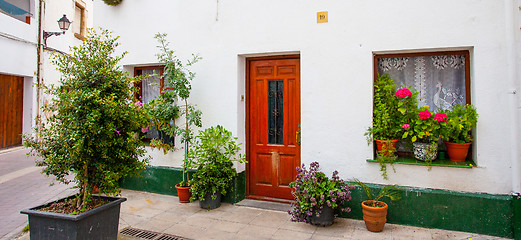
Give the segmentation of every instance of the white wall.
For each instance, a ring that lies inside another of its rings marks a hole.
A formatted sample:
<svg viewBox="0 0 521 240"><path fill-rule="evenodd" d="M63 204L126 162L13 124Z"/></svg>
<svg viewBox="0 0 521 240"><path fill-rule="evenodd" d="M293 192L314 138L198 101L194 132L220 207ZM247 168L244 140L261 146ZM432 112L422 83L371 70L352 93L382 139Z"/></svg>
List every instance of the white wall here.
<svg viewBox="0 0 521 240"><path fill-rule="evenodd" d="M37 57L37 26L38 12L34 10L34 3L33 1L31 11L34 14L31 18L29 24L2 13L0 15L0 73L10 75L20 76L24 77L23 117L22 128L23 133L30 133L32 127L34 96L32 85L36 75Z"/></svg>
<svg viewBox="0 0 521 240"><path fill-rule="evenodd" d="M302 163L318 160L326 174L337 168L343 178L357 178L369 182L476 192L509 193L512 189L511 159L520 157L519 152L512 157L508 142L511 126L515 125L510 115L516 112L510 107L508 90L511 86L507 79L509 61L507 57L505 11L507 7L499 0L423 1L410 0L392 1L381 0L325 1L279 1L275 0L257 1L224 0L188 1L157 0L152 1L124 1L116 7L104 5L102 1L95 1L95 25L113 30L115 35L121 36L121 49L130 52L121 63L126 66L156 63L156 43L152 36L158 32L166 32L173 48L181 59L186 59L192 53L200 53L204 59L192 69L198 74L193 83L192 100L202 109L204 127L220 124L236 133L243 142L245 138L245 102L240 101L240 95L245 94L244 56L296 52L301 53ZM363 133L371 123L372 110L373 52L387 52L424 51L429 49L449 50L466 49L471 51L471 90L472 102L480 113L475 144L477 168L463 169L435 167L430 172L423 166L396 165L396 173L389 171L389 181L382 180L378 165L364 161L372 156L372 146L367 146ZM320 11L328 11L329 23L316 24L316 13ZM162 165L177 166L180 155L158 161ZM519 21L519 11L512 9ZM517 21L514 28L518 31L520 25Z"/></svg>

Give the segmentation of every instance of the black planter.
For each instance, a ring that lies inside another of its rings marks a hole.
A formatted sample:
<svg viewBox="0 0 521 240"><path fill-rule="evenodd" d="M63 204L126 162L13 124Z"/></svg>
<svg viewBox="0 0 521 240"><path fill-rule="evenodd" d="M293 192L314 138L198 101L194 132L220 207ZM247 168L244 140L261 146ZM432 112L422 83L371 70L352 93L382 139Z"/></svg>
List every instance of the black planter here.
<svg viewBox="0 0 521 240"><path fill-rule="evenodd" d="M210 210L213 209L220 207L221 203L221 198L222 194L220 192L218 193L207 193L204 198L206 199L204 201L200 201L199 204L201 208ZM212 199L213 194L214 195L216 195L216 199Z"/></svg>
<svg viewBox="0 0 521 240"><path fill-rule="evenodd" d="M119 220L120 206L122 202L126 201L126 198L120 198L100 196L93 196L93 198L100 198L112 201L111 202L86 212L76 215L71 215L41 211L35 210L45 206L46 204L20 211L23 214L27 214L29 219L30 237L31 240L44 239L69 239L73 240L82 239L117 239ZM67 198L75 197L74 195Z"/></svg>
<svg viewBox="0 0 521 240"><path fill-rule="evenodd" d="M317 216L316 214L317 210L313 211L312 215L310 216L308 220L309 220L310 224L318 226L329 226L333 224L334 220L334 209L330 207L326 206L323 206L322 210L318 217Z"/></svg>

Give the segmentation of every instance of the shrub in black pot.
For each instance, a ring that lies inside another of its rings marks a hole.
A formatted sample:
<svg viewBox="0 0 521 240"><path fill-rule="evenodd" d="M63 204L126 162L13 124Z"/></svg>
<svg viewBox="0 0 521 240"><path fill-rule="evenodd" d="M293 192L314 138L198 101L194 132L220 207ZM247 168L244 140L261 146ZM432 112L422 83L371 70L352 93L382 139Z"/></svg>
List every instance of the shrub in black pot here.
<svg viewBox="0 0 521 240"><path fill-rule="evenodd" d="M199 135L195 138L195 142L188 155L193 161L197 167L197 171L193 175L190 181L192 196L191 201L199 200L201 208L210 209L216 208L220 206L220 195L224 195L232 188L233 178L237 176L236 170L233 166L234 161L243 163L245 161L243 156L239 154L240 148L238 143L236 142L237 138L232 136L232 133L219 125L218 126L209 128L203 131L199 131Z"/></svg>
<svg viewBox="0 0 521 240"><path fill-rule="evenodd" d="M144 150L138 132L147 121L141 105L135 103L131 86L136 80L120 69L117 64L125 54L113 56L117 45L117 37L112 37L108 30L90 31L86 39L81 45L71 48L71 54L56 54L53 62L62 75L58 86L53 85L45 87L47 93L53 97L50 103L42 107L43 112L51 113L47 119L37 119L36 136L24 136L24 146L31 148L30 154L41 157L35 164L44 167L43 174L54 175L56 180L67 184L73 182L79 190L77 195L22 212L29 215L31 239L48 239L44 236L55 236L55 239L77 239L74 235L65 237L57 233L66 231L51 221L67 221L72 214L88 220L89 224L84 224L87 230L74 230L81 232L82 238L95 239L111 238L111 236L98 235L90 230L104 230L94 226L107 225L108 218L116 218L111 223L116 225L110 228L115 230L114 240L117 233L119 214L119 203L112 207L111 203L117 199L96 196L92 196L91 191L96 186L103 194L114 196L120 193L118 181L122 177L137 173L145 168L148 159L143 158ZM95 214L90 210L98 208L108 209L117 215L111 217L103 216L98 220L91 219ZM46 214L50 217L46 220L35 220L41 218ZM45 212L44 206L48 208L52 213ZM66 178L69 174L73 175L74 179ZM39 211L36 215L33 210Z"/></svg>

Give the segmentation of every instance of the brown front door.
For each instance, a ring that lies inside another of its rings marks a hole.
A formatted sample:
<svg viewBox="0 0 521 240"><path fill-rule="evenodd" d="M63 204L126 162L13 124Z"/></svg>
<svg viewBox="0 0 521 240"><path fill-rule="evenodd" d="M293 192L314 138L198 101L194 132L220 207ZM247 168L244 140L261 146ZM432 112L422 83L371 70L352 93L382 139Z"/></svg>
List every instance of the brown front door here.
<svg viewBox="0 0 521 240"><path fill-rule="evenodd" d="M3 148L19 145L22 143L22 139L21 134L22 134L23 94L23 77L0 74L0 149Z"/></svg>
<svg viewBox="0 0 521 240"><path fill-rule="evenodd" d="M250 198L265 198L292 199L291 190L287 185L294 180L296 175L296 167L300 165L300 147L297 142L296 137L300 122L300 56L291 56L286 58L274 59L248 59L248 66L249 75L248 84L248 128L249 132L248 139L248 194Z"/></svg>

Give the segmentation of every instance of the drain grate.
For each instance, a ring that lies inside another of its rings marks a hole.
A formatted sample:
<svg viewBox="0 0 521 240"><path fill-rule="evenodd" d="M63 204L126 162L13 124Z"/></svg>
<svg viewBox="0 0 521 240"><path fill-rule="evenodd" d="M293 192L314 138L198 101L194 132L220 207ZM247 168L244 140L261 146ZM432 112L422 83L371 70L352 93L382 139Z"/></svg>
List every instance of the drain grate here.
<svg viewBox="0 0 521 240"><path fill-rule="evenodd" d="M154 232L150 231L128 227L120 231L120 234L143 239L152 240L190 240L190 239L174 235L163 233Z"/></svg>

